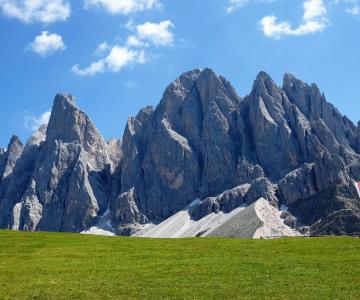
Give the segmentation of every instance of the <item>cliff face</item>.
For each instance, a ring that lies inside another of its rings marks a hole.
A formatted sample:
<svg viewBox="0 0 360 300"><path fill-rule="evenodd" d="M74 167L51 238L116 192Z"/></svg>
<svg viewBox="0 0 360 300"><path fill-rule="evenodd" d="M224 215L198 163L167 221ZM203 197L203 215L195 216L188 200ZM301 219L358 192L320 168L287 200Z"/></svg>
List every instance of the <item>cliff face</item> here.
<svg viewBox="0 0 360 300"><path fill-rule="evenodd" d="M122 173L119 193L113 200L112 210L113 222L119 232L131 232L134 224L162 220L188 205L196 198L203 199L193 213L193 218L198 219L212 212L229 211L245 203L250 204L262 196L275 205L286 205L297 218L299 226L310 226L319 221L313 232L339 233L348 231L347 223L355 219L359 230L359 200L351 180L360 180L358 147L359 139L358 128L326 101L316 85L308 85L288 74L284 78L283 88L278 87L266 73L261 72L255 81L250 95L241 100L228 81L208 69L185 73L167 88L157 109L145 108L134 118L129 119L125 132L122 146L123 158L121 165ZM338 211L336 225L323 219Z"/></svg>
<svg viewBox="0 0 360 300"><path fill-rule="evenodd" d="M275 206L286 205L294 227L310 226L312 234L360 233L360 199L353 182L360 181L360 129L328 103L315 84L310 86L286 73L282 88L277 86L266 73L261 72L256 79L250 95L241 100L229 82L209 69L186 72L167 88L157 108L147 107L128 120L122 141L114 140L106 143L88 117L77 108L71 96L58 95L55 99L52 114L47 128L41 128L24 146L14 137L7 150L0 151L0 227L24 230L81 231L91 227L109 207L112 226L118 234L131 234L142 224L161 221L187 206L196 199L202 200L191 210L192 218L199 219L213 212L228 212L244 204L250 204L262 197Z"/></svg>
<svg viewBox="0 0 360 300"><path fill-rule="evenodd" d="M4 179L4 180L11 174L14 167L18 158L19 158L21 154L23 149L23 145L17 136L13 136L10 141L7 149L1 149L0 152L0 181Z"/></svg>
<svg viewBox="0 0 360 300"><path fill-rule="evenodd" d="M1 198L0 223L2 228L10 228L24 230L68 231L81 231L89 227L96 219L98 215L104 212L108 208L110 191L110 180L111 158L107 150L107 145L87 116L76 107L74 100L71 96L58 95L55 99L51 117L47 128L42 128L29 140L15 166L8 182L1 185L5 195Z"/></svg>
<svg viewBox="0 0 360 300"><path fill-rule="evenodd" d="M217 194L236 185L237 150L236 145L236 113L240 100L231 86L226 80L216 75L210 70L197 71L184 74L167 88L159 105L155 110L149 107L141 110L137 116L129 119L124 135L122 147L123 158L122 163L121 189L118 196L114 201L113 220L115 224L142 222L149 220L161 220L183 208L198 197L204 197L210 194ZM124 211L130 212L124 215Z"/></svg>

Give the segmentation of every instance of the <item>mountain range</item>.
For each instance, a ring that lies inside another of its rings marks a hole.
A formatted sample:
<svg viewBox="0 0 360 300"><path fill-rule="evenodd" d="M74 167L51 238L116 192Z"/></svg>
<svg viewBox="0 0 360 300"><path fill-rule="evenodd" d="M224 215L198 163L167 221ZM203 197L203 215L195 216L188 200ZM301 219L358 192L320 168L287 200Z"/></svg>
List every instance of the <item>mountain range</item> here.
<svg viewBox="0 0 360 300"><path fill-rule="evenodd" d="M248 96L241 98L229 82L209 69L198 69L183 74L167 87L157 108L145 107L134 117L129 118L122 139L105 141L88 116L77 107L73 95L56 94L48 125L42 125L24 145L15 135L11 138L7 149L0 149L0 228L18 230L41 231L89 232L94 228L119 235L144 235L152 230L155 237L165 230L179 226L175 231L184 233L184 225L175 220L186 220L188 236L219 235L243 236L242 232L252 223L268 225L268 232L314 235L343 234L360 234L360 197L358 185L360 178L360 124L356 125L329 103L315 84L309 85L289 74L285 74L282 87L277 86L267 73L260 71ZM216 220L210 226L209 219ZM270 224L278 224L277 230ZM192 227L188 224L203 224Z"/></svg>

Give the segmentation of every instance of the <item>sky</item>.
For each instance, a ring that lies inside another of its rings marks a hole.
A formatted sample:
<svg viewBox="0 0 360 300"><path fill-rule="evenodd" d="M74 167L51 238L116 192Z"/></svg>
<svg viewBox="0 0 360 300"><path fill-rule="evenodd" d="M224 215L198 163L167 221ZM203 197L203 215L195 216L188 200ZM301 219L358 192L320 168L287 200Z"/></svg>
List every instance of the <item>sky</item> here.
<svg viewBox="0 0 360 300"><path fill-rule="evenodd" d="M355 123L360 119L360 0L72 0L0 0L0 146L5 148L14 133L24 142L38 126L48 121L54 96L59 92L69 93L75 96L78 106L87 113L105 138L121 137L128 117L134 115L144 106L158 104L166 87L182 73L192 69L209 67L229 80L241 96L246 96L251 90L253 82L260 71L265 71L281 86L284 73L291 73L306 82L317 84L330 102Z"/></svg>

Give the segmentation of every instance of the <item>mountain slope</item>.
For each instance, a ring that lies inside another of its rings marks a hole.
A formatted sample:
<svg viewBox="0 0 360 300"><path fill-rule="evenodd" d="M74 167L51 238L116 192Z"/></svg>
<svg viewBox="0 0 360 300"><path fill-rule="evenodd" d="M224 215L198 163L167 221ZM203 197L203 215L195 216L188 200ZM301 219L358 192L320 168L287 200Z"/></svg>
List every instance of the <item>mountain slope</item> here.
<svg viewBox="0 0 360 300"><path fill-rule="evenodd" d="M1 200L0 219L2 228L9 228L25 230L64 231L81 231L87 228L95 222L98 214L103 214L109 207L109 194L111 161L106 144L88 117L75 106L74 100L71 96L57 95L55 99L51 117L46 130L42 128L42 138L39 132L34 135L27 144L12 173L9 183L4 185L5 195Z"/></svg>
<svg viewBox="0 0 360 300"><path fill-rule="evenodd" d="M242 100L227 81L210 70L186 72L167 88L157 109L147 108L141 111L138 116L129 120L124 136L121 187L120 196L115 200L113 222L120 233L136 230L134 224L160 221L170 216L198 198L203 199L191 215L196 221L211 213L221 211L228 212L244 203L250 204L262 197L276 206L283 204L289 206L289 212L295 215L299 226L310 226L337 211L339 220L333 227L332 222L316 224L314 233L359 233L359 199L352 184L352 179L359 181L359 129L326 101L315 84L310 86L290 75L285 73L283 88L278 87L266 73L260 72L249 95ZM224 190L233 189L246 185L247 191L231 193L224 197L219 196ZM356 226L348 226L350 221Z"/></svg>
<svg viewBox="0 0 360 300"><path fill-rule="evenodd" d="M24 147L14 138L7 149L0 152L0 228L82 232L104 224L117 234L130 235L150 224L159 224L199 199L189 212L190 222L197 222L210 215L228 214L242 206L249 206L261 197L277 209L282 205L289 207L284 221L303 232L314 234L360 234L360 198L354 183L360 182L360 129L328 103L316 84L309 85L286 73L282 87L277 86L266 72L260 72L248 96L240 98L227 80L208 69L197 70L183 74L168 86L157 108L147 107L128 120L122 140L113 140L106 143L88 117L76 107L73 97L58 95L55 99L49 124L33 136Z"/></svg>

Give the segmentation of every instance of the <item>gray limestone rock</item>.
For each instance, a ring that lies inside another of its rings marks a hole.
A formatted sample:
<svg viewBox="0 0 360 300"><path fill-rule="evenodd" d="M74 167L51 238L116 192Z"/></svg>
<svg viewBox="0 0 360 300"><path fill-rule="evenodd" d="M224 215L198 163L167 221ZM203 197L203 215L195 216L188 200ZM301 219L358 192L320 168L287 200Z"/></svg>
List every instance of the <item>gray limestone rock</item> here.
<svg viewBox="0 0 360 300"><path fill-rule="evenodd" d="M157 109L145 108L136 117L129 120L122 147L121 177L118 181L118 192L113 199L119 199L119 195L128 195L133 188L129 202L133 208L128 216L114 219L114 223L121 228L121 223L146 221L139 214L149 220L160 221L186 206L196 198L203 199L192 213L194 218L198 219L212 212L229 211L245 203L250 204L262 196L276 206L280 203L288 204L295 216L287 219L294 227L295 219L299 217L300 224L310 226L321 216L334 212L339 207L329 200L328 207L321 208L324 214L317 214L309 204L332 190L335 198L338 185L349 185L352 179L359 179L359 129L326 101L316 85L307 85L290 74L285 74L283 87L278 87L265 72L261 72L255 81L251 94L242 100L227 81L206 68L185 73L167 88ZM124 207L123 196L120 201L114 200L114 207Z"/></svg>
<svg viewBox="0 0 360 300"><path fill-rule="evenodd" d="M6 151L4 149L0 155L0 182L11 174L14 167L23 150L23 145L17 136L13 136L10 141Z"/></svg>
<svg viewBox="0 0 360 300"><path fill-rule="evenodd" d="M229 82L209 69L197 69L183 74L167 87L157 108L146 107L128 120L122 140L115 139L105 142L91 121L76 105L73 97L60 94L56 96L49 124L39 129L24 146L14 137L6 150L0 148L0 228L78 232L91 227L108 208L112 225L117 234L130 235L147 222L160 222L187 206L196 199L202 200L191 212L193 219L199 219L210 213L229 212L240 205L249 205L262 197L275 206L286 204L290 211L283 216L288 226L296 226L308 234L326 234L359 233L359 218L360 197L353 183L360 181L360 129L329 103L316 85L309 85L286 73L282 87L277 86L267 73L261 71L255 80L251 93L242 100Z"/></svg>
<svg viewBox="0 0 360 300"><path fill-rule="evenodd" d="M111 160L107 145L95 127L86 115L77 108L73 97L59 94L55 98L51 117L45 133L43 127L31 137L15 166L10 180L5 190L0 209L0 224L2 228L14 228L24 230L67 231L79 232L87 228L95 222L99 214L103 214L109 205Z"/></svg>
<svg viewBox="0 0 360 300"><path fill-rule="evenodd" d="M7 177L8 178L2 180L0 186L0 228L13 229L21 229L20 225L20 216L22 205L21 200L31 179L38 153L40 148L40 144L31 142L39 139L31 137L29 141L25 146L12 171ZM33 135L41 135L41 133L37 132Z"/></svg>
<svg viewBox="0 0 360 300"><path fill-rule="evenodd" d="M284 219L284 224L292 228L296 228L296 224L297 220L290 212L286 211L282 211L280 218Z"/></svg>
<svg viewBox="0 0 360 300"><path fill-rule="evenodd" d="M118 195L123 195L134 189L135 199L131 200L138 210L142 212L147 219L158 221L165 219L189 204L196 198L203 198L219 194L226 189L238 185L238 155L236 147L236 112L240 99L231 86L224 78L217 76L212 70L207 69L185 73L167 88L158 107L154 110L150 107L141 110L137 116L129 119L124 135L122 147L123 158L121 164L120 189L118 193L113 199L119 199ZM116 227L127 219L114 218ZM113 207L122 206L121 201L115 201ZM134 214L133 219L135 223L137 218Z"/></svg>

